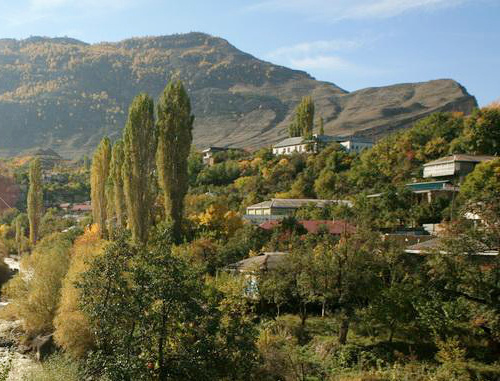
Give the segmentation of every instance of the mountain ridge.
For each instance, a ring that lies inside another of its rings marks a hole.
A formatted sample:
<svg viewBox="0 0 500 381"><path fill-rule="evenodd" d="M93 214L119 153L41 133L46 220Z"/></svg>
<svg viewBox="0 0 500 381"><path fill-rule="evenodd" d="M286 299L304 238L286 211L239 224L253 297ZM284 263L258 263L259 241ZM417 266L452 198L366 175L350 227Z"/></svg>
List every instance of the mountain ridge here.
<svg viewBox="0 0 500 381"><path fill-rule="evenodd" d="M191 97L195 116L194 141L197 146L219 145L255 148L272 143L284 137L296 106L303 96L311 95L315 101L317 114L325 119L325 131L330 134L363 135L377 138L398 129L407 127L420 118L436 111L458 111L469 113L478 103L458 82L447 79L370 88L349 92L332 83L317 80L306 72L292 69L261 60L236 48L227 40L198 32L168 36L136 37L117 42L90 44L67 37L50 38L34 36L24 40L0 39L0 135L0 154L12 155L37 147L54 149L65 156L74 157L91 152L102 136L107 135L114 139L119 137L126 120L128 105L138 92L146 92L157 98L169 78L182 79Z"/></svg>

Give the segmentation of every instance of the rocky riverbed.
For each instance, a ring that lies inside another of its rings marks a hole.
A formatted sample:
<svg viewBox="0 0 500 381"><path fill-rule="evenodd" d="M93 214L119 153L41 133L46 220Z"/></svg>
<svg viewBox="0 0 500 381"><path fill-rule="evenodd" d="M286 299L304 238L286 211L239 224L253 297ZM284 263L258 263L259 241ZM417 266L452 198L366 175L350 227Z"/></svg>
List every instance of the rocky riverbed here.
<svg viewBox="0 0 500 381"><path fill-rule="evenodd" d="M18 344L21 333L21 321L12 321L0 320L0 379L10 381L29 381L26 375L39 366L28 348L24 348ZM16 259L6 258L5 261L12 270L19 271L19 263ZM4 307L9 303L5 301L0 301L0 309ZM8 375L8 378L2 378Z"/></svg>
<svg viewBox="0 0 500 381"><path fill-rule="evenodd" d="M27 351L26 350L17 346L17 340L19 335L21 322L18 321L14 322L0 320L0 378L8 373L7 381L21 381L27 380L25 377L29 372L39 366L31 354L32 353L22 353Z"/></svg>

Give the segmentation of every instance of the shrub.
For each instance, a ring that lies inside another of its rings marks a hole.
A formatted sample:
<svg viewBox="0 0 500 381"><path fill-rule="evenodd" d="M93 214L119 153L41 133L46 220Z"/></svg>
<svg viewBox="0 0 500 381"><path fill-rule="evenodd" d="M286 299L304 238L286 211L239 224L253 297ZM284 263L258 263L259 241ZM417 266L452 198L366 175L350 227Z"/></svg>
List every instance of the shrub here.
<svg viewBox="0 0 500 381"><path fill-rule="evenodd" d="M28 371L23 377L23 381L80 381L84 378L78 363L60 354L56 354L51 357L39 367Z"/></svg>
<svg viewBox="0 0 500 381"><path fill-rule="evenodd" d="M29 335L52 332L53 328L53 320L59 303L62 280L66 273L69 265L69 251L72 243L66 235L57 233L51 235L39 242L31 256L23 258L21 262L21 272L8 282L4 289L4 294L10 303L2 313L23 321L23 328Z"/></svg>

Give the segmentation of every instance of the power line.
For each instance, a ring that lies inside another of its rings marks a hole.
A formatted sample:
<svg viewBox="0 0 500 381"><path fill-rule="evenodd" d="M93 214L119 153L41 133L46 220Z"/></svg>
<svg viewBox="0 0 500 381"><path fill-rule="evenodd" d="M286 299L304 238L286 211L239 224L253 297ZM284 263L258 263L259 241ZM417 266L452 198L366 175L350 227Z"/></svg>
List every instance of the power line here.
<svg viewBox="0 0 500 381"><path fill-rule="evenodd" d="M9 209L13 209L12 208L0 195L0 201L2 201Z"/></svg>

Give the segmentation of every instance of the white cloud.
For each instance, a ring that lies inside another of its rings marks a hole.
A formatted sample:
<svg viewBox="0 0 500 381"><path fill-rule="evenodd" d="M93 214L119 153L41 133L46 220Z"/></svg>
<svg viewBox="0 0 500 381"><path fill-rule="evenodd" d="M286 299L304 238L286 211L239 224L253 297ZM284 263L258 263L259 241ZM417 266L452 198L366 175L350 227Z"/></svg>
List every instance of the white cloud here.
<svg viewBox="0 0 500 381"><path fill-rule="evenodd" d="M332 22L347 19L375 19L388 18L412 11L429 11L437 9L455 7L471 0L306 0L264 0L246 9L253 11L286 11L303 14L316 19L328 20Z"/></svg>
<svg viewBox="0 0 500 381"><path fill-rule="evenodd" d="M355 69L355 65L338 56L326 56L320 55L318 56L309 57L301 58L292 58L290 61L290 65L295 68L305 70L331 70L342 71L351 70Z"/></svg>
<svg viewBox="0 0 500 381"><path fill-rule="evenodd" d="M265 55L265 59L298 69L307 70L319 70L324 69L347 70L355 66L339 55L361 48L366 44L368 40L363 38L355 38L353 39L345 39L323 40L299 43L294 45L281 47Z"/></svg>
<svg viewBox="0 0 500 381"><path fill-rule="evenodd" d="M294 57L300 54L307 55L327 52L342 51L354 49L361 47L364 43L360 40L351 40L338 39L334 40L325 40L301 43L291 46L281 47L272 52L267 55L269 59L278 59L286 57Z"/></svg>

